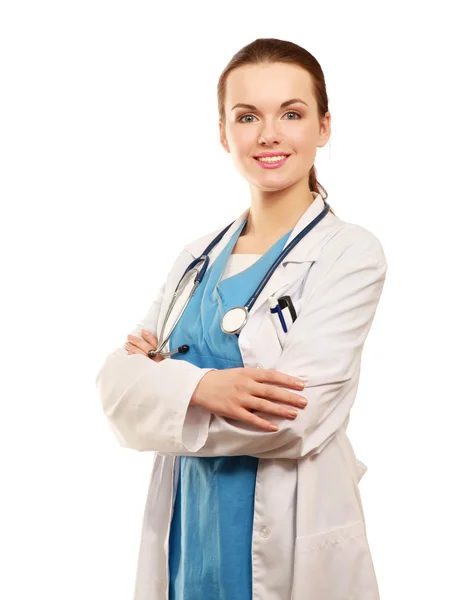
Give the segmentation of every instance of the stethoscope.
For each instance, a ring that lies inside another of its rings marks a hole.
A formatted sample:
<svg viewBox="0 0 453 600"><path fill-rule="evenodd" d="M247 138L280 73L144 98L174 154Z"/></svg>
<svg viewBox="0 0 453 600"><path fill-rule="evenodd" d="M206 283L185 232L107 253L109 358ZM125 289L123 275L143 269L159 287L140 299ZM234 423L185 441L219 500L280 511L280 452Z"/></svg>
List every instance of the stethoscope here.
<svg viewBox="0 0 453 600"><path fill-rule="evenodd" d="M189 302L203 278L209 266L209 252L217 245L234 222L233 221L211 241L200 257L191 262L185 271L178 284L166 313L158 341L158 347L148 352L150 359L159 354L163 357L168 357L176 353L188 353L189 346L183 345L170 352L162 351ZM280 254L270 267L259 285L244 306L237 306L227 311L221 321L221 328L223 332L230 335L234 334L238 336L248 321L249 314L258 297L277 268L287 255L329 212L330 206L324 201L325 206L321 213L298 234ZM170 315L177 301L192 280L192 287L188 296L169 332L164 339L161 339ZM196 267L202 262L201 268Z"/></svg>

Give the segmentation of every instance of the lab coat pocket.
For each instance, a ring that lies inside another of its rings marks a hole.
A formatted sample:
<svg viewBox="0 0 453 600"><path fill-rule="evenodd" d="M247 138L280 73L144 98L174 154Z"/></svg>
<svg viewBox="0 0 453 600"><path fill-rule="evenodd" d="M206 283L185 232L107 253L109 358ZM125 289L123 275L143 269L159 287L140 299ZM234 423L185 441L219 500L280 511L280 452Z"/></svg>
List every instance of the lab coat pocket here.
<svg viewBox="0 0 453 600"><path fill-rule="evenodd" d="M254 354L255 358L252 362L260 363L265 369L272 369L279 359L282 353L282 346L275 327L268 309L262 309L266 311L264 314L259 325L259 337L261 341L260 345L254 349Z"/></svg>
<svg viewBox="0 0 453 600"><path fill-rule="evenodd" d="M379 593L373 564L367 540L364 521L360 520L322 533L309 536L299 536L296 539L293 588L290 600L299 600L303 598L321 600L379 600Z"/></svg>
<svg viewBox="0 0 453 600"><path fill-rule="evenodd" d="M268 316L271 322L281 349L282 349L286 338L287 332L284 332L281 322L277 313L272 313L268 309Z"/></svg>

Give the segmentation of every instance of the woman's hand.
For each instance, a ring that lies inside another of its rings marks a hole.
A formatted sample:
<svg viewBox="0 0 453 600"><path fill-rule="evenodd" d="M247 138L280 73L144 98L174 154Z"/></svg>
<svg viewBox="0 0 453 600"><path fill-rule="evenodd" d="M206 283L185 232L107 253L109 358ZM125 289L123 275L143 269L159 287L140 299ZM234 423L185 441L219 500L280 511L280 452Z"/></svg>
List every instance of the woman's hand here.
<svg viewBox="0 0 453 600"><path fill-rule="evenodd" d="M294 407L303 408L307 405L307 400L299 394L293 393L278 386L300 390L305 386L303 381L278 371L259 368L232 368L234 369L213 370L206 373L201 379L192 396L190 404L199 406L212 413L249 423L267 431L279 429L277 425L255 415L252 411L258 411L287 418L296 418L298 411L291 415L288 408L277 403L283 403Z"/></svg>
<svg viewBox="0 0 453 600"><path fill-rule="evenodd" d="M142 354L148 357L147 353L150 349L155 350L158 344L158 341L155 335L147 331L142 329L141 334L144 339L135 336L130 334L127 336L128 340L124 345L129 354ZM157 362L159 362L165 359L165 358L158 354L150 360Z"/></svg>

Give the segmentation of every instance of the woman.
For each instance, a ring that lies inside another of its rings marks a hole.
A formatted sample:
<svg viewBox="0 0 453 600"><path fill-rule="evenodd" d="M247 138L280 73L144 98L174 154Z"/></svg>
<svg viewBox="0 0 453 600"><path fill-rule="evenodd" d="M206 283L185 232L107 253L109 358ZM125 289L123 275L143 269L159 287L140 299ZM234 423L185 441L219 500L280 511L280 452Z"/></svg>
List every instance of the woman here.
<svg viewBox="0 0 453 600"><path fill-rule="evenodd" d="M367 539L358 482L366 468L355 456L346 431L358 384L362 350L382 292L387 266L381 244L373 234L357 225L340 220L322 198L313 163L317 148L326 145L330 135L330 117L323 73L314 56L291 42L260 38L237 52L223 72L218 85L220 142L250 186L251 205L230 227L211 233L185 246L146 316L122 348L110 353L96 380L107 419L123 447L156 452L145 512L134 600L292 600L377 600L379 593ZM206 251L210 266L179 320L176 307L164 332L176 325L165 348L158 348L158 338L173 294L189 265ZM280 262L250 308L248 321L239 323L237 334L228 335L227 311L248 302L274 262L298 235L301 239ZM287 311L283 324L267 301L284 296L291 297L296 319ZM220 231L224 236L211 248Z"/></svg>

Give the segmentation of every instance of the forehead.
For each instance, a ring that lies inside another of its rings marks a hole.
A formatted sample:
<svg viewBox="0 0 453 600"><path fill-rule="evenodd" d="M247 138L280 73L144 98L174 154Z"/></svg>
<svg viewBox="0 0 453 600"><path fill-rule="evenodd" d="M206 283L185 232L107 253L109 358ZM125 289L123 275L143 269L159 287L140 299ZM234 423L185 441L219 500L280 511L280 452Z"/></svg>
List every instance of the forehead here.
<svg viewBox="0 0 453 600"><path fill-rule="evenodd" d="M247 103L271 108L290 98L299 97L310 106L314 101L312 90L311 76L306 70L296 64L272 63L270 64L246 65L232 70L227 79L225 102L225 107L228 112L234 104L240 102Z"/></svg>

